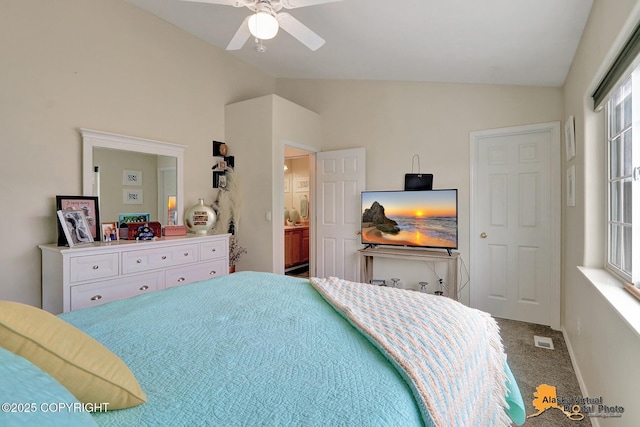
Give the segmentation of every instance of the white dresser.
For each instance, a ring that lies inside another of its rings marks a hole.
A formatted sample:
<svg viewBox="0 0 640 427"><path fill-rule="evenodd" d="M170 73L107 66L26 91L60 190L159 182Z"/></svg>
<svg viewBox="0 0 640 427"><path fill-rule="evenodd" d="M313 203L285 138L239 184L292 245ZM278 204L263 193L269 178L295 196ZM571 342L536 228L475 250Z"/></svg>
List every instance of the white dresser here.
<svg viewBox="0 0 640 427"><path fill-rule="evenodd" d="M42 299L43 309L55 314L98 305L108 302L228 274L229 268L229 234L221 235L190 235L178 237L168 237L155 241L130 241L124 240L107 243L98 243L70 248L57 246L53 244L39 246L42 252Z"/></svg>

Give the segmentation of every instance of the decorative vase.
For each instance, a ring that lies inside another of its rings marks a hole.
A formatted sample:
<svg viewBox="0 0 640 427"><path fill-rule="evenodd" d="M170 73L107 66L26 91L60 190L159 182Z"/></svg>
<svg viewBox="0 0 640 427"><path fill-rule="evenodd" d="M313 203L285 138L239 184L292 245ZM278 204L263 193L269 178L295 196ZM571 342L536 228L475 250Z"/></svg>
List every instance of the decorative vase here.
<svg viewBox="0 0 640 427"><path fill-rule="evenodd" d="M210 229L212 228L216 221L216 213L212 208L204 204L204 199L199 199L198 203L187 210L185 214L185 224L190 232L198 234L207 234Z"/></svg>
<svg viewBox="0 0 640 427"><path fill-rule="evenodd" d="M235 273L236 269L236 266L235 265L231 265L230 267L229 265L229 274L231 274Z"/></svg>

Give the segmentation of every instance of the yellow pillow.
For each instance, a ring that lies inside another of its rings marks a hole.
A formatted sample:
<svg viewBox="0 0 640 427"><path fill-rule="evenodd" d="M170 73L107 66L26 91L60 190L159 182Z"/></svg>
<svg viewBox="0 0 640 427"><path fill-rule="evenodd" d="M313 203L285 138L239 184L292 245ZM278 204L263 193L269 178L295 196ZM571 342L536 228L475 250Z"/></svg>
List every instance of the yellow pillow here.
<svg viewBox="0 0 640 427"><path fill-rule="evenodd" d="M10 351L27 359L48 373L64 386L81 402L98 404L108 402L108 410L132 407L146 402L146 397L133 374L124 362L100 343L82 331L46 311L24 304L7 301L0 301L0 345Z"/></svg>

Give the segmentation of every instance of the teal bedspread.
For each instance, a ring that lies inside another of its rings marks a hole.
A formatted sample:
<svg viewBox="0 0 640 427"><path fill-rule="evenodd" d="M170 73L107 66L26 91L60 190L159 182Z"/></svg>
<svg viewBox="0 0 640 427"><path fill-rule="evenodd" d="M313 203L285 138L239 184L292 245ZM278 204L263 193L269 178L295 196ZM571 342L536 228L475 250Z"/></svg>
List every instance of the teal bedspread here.
<svg viewBox="0 0 640 427"><path fill-rule="evenodd" d="M60 315L65 320L85 331L116 353L131 368L148 398L148 403L132 408L93 415L98 425L113 426L405 426L435 425L428 414L422 414L411 389L395 365L316 291L308 280L265 273L244 272ZM517 412L521 398L513 380L508 400ZM513 376L505 366L510 381Z"/></svg>
<svg viewBox="0 0 640 427"><path fill-rule="evenodd" d="M148 403L132 408L93 415L97 423L106 426L322 426L422 426L421 415L411 390L391 363L363 336L331 307L312 287L309 281L271 274L244 272L191 285L173 288L89 309L67 313L59 316L88 333L120 356L136 376L148 399Z"/></svg>

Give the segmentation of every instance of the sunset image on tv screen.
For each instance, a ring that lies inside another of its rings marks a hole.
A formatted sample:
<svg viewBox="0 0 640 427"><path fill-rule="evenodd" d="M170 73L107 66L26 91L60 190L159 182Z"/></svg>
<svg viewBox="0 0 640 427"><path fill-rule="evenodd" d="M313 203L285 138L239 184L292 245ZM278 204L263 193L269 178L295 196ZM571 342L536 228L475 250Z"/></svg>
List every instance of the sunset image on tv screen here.
<svg viewBox="0 0 640 427"><path fill-rule="evenodd" d="M457 249L457 190L433 190L431 191L394 191L362 192L362 240L363 244L384 245L394 245Z"/></svg>

